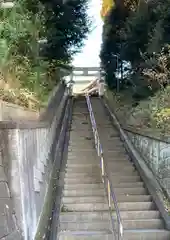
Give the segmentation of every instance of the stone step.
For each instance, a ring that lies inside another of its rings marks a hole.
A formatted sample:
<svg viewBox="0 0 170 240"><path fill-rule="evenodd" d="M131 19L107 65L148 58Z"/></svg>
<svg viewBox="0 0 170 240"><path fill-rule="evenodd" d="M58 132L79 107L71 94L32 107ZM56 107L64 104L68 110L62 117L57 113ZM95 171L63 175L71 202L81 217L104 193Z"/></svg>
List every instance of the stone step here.
<svg viewBox="0 0 170 240"><path fill-rule="evenodd" d="M104 196L104 192L103 189L87 189L69 190L64 189L63 194L64 192L64 196L95 196ZM147 193L146 189L142 187L137 187L139 188L115 188L114 191L117 197L117 195L120 195L125 194L134 195L138 195L147 194Z"/></svg>
<svg viewBox="0 0 170 240"><path fill-rule="evenodd" d="M110 225L111 225L110 221L88 221L86 222L60 222L60 230L80 231L84 231L88 230L93 231L106 231L110 229L111 228ZM124 220L122 221L123 227L125 230L128 229L151 229L163 229L164 225L162 221L163 220L157 219L135 219L135 221L133 220ZM116 226L114 227L118 228ZM114 224L116 225L118 224Z"/></svg>
<svg viewBox="0 0 170 240"><path fill-rule="evenodd" d="M170 238L170 232L165 230L153 229L149 230L125 230L123 235L125 240L169 240ZM75 232L65 231L60 233L58 239L61 240L117 240L115 239L114 239L113 234L105 232L105 233L101 231L99 232Z"/></svg>
<svg viewBox="0 0 170 240"><path fill-rule="evenodd" d="M61 213L60 217L60 221L65 222L80 222L87 221L91 222L96 221L106 221L110 219L110 215L108 211L98 211L93 212L67 212ZM126 220L147 219L159 219L160 216L159 211L121 211L120 214L122 220ZM116 214L117 213L113 212L113 216L116 216Z"/></svg>
<svg viewBox="0 0 170 240"><path fill-rule="evenodd" d="M107 199L106 196L91 196L79 197L74 196L76 197L63 197L63 202L68 203L76 204L77 203L96 203L98 202L103 203L103 202L107 203ZM117 201L120 202L148 202L152 200L151 196L149 195L122 195L124 194L116 196Z"/></svg>

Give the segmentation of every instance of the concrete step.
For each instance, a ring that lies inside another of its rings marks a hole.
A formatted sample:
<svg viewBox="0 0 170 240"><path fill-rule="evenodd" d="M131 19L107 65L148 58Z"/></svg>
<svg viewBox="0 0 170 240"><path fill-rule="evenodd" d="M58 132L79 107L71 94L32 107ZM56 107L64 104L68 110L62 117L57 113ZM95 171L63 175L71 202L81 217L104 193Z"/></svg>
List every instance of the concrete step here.
<svg viewBox="0 0 170 240"><path fill-rule="evenodd" d="M88 203L103 202L107 203L107 198L104 196L89 196L81 197L77 196L79 197L64 197L63 200L66 203L84 203ZM146 202L151 201L151 196L149 195L118 195L116 198L118 202Z"/></svg>
<svg viewBox="0 0 170 240"><path fill-rule="evenodd" d="M139 174L136 170L128 171L124 171L122 172L118 171L116 172L112 170L111 169L110 174L111 179L112 177L123 176L139 176ZM110 168L109 169L110 171Z"/></svg>
<svg viewBox="0 0 170 240"><path fill-rule="evenodd" d="M81 159L81 155L82 157L83 155L87 158L85 159L91 159L89 160L93 161L93 158L97 158L97 155L96 150L89 150L91 151L87 150L84 151L82 150L78 151L68 151L68 159Z"/></svg>
<svg viewBox="0 0 170 240"><path fill-rule="evenodd" d="M67 184L75 184L75 185L79 183L80 184L84 183L85 184L100 183L102 183L102 179L99 175L99 178L97 175L95 179L95 177L90 177L84 178L82 177L78 179L79 178L71 178L69 177L68 179L68 177L64 179L66 185Z"/></svg>
<svg viewBox="0 0 170 240"><path fill-rule="evenodd" d="M91 168L86 168L76 167L72 168L74 167L68 167L66 168L66 172L71 173L69 172L76 173L85 173L85 172L90 174L91 173L99 172L97 173L99 174L101 170L100 171L100 167L96 167L98 166Z"/></svg>
<svg viewBox="0 0 170 240"><path fill-rule="evenodd" d="M84 129L82 130L87 129L90 131L92 130L91 124L89 122L80 120L80 122L77 121L76 123L74 122L72 122L71 127L71 129L75 129L78 133L78 131Z"/></svg>
<svg viewBox="0 0 170 240"><path fill-rule="evenodd" d="M87 183L83 183L81 184L66 184L64 185L64 189L73 190L71 189L79 191L77 190L81 189L85 189L83 190L90 189L103 189L104 192L104 184L102 183L94 183L88 184L90 183L85 184Z"/></svg>
<svg viewBox="0 0 170 240"><path fill-rule="evenodd" d="M93 161L90 163L86 162L88 163L80 163L82 162L77 163L73 163L67 162L66 165L67 168L91 168L100 167L100 161L97 162L99 163L94 163Z"/></svg>
<svg viewBox="0 0 170 240"><path fill-rule="evenodd" d="M68 165L66 169L67 172L92 172L98 169L99 170L100 170L100 166L99 164L97 165L88 165L81 167L81 165L77 165L77 164L75 165ZM116 166L111 165L109 166L108 166L110 171L112 171L112 173L125 172L132 174L135 170L135 168L131 165L123 166L125 165L120 166L122 165L118 165Z"/></svg>
<svg viewBox="0 0 170 240"><path fill-rule="evenodd" d="M98 221L92 222L90 221L86 222L61 222L60 220L60 230L63 231L65 230L70 231L109 231L110 227L111 229L111 224L109 220L107 221L100 221L96 222Z"/></svg>
<svg viewBox="0 0 170 240"><path fill-rule="evenodd" d="M144 183L142 182L119 182L113 181L112 184L113 188L134 188L132 187L136 188L139 187L143 187L144 185Z"/></svg>
<svg viewBox="0 0 170 240"><path fill-rule="evenodd" d="M125 157L125 160L128 156L124 148L120 149L119 148L109 149L105 148L107 149L103 149L104 153L104 156L107 157L111 156L112 157L119 159L119 157L122 158L120 157Z"/></svg>
<svg viewBox="0 0 170 240"><path fill-rule="evenodd" d="M93 178L96 179L101 179L100 171L97 171L93 173L85 172L79 172L81 173L77 172L76 173L72 172L66 172L65 174L65 178L75 179L79 180L80 179L90 178L89 177L93 179Z"/></svg>
<svg viewBox="0 0 170 240"><path fill-rule="evenodd" d="M125 230L124 233L124 240L169 240L170 238L170 232L165 230L153 229L149 230ZM105 233L100 231L101 232L89 232L85 231L81 232L76 232L64 231L59 234L59 240L117 240L113 238L113 234L106 232Z"/></svg>
<svg viewBox="0 0 170 240"><path fill-rule="evenodd" d="M77 132L75 131L71 131L70 134L70 141L74 141L78 142L78 138L79 140L83 139L82 140L85 138L89 138L93 137L92 133L93 135L92 131L86 131L88 132L82 131Z"/></svg>
<svg viewBox="0 0 170 240"><path fill-rule="evenodd" d="M114 149L118 147L124 148L123 147L124 145L122 144L124 143L119 140L115 140L115 139L111 141L112 140L108 141L106 137L106 139L102 137L99 139L101 139L101 143L103 147L103 148L107 148L110 149L112 147Z"/></svg>
<svg viewBox="0 0 170 240"><path fill-rule="evenodd" d="M81 153L82 154L86 154L86 157L92 154L93 153L97 154L96 153L96 149L91 147L92 148L85 149L87 148L80 149L76 147L73 149L69 149L68 147L68 156L70 154L74 154L72 153L76 154Z"/></svg>
<svg viewBox="0 0 170 240"><path fill-rule="evenodd" d="M100 183L102 182L102 178L100 174L99 174L95 176L83 175L79 174L79 176L74 176L74 174L71 175L67 173L65 176L65 180L64 180L66 184L70 184L87 183ZM121 176L117 178L114 176L110 178L114 186L118 184L125 186L130 186L127 184L134 184L138 182L140 182L140 177L138 176L133 177L129 176L129 177L127 176L123 178L123 176L121 179ZM143 186L143 184L141 181L141 185ZM126 185L123 185L124 184Z"/></svg>
<svg viewBox="0 0 170 240"><path fill-rule="evenodd" d="M63 202L66 207L68 210L69 211L89 211L101 211L108 210L108 204L106 203L85 203L87 204L81 203L74 204L68 203L70 204L65 204L65 202ZM131 211L138 211L155 210L155 204L152 202L119 202L118 205L120 211L126 211L124 210ZM112 204L113 209L114 209L114 205Z"/></svg>
<svg viewBox="0 0 170 240"><path fill-rule="evenodd" d="M80 231L84 231L88 230L93 231L106 231L110 229L110 221L93 221L93 222L88 220L87 222L61 222L60 220L60 230ZM123 220L123 227L125 230L128 229L151 229L163 229L164 225L161 219L151 219L143 220L145 219L139 220L135 219L135 221L133 220Z"/></svg>
<svg viewBox="0 0 170 240"><path fill-rule="evenodd" d="M67 158L67 162L71 161L80 162L80 161L82 162L86 161L91 162L99 161L99 159L95 151L93 154L92 153L90 157L85 156L87 155L74 154L71 152L69 152Z"/></svg>
<svg viewBox="0 0 170 240"><path fill-rule="evenodd" d="M106 221L110 219L110 215L108 211L98 211L93 212L73 212L61 213L60 217L60 221L65 222L75 222L92 221L90 222L97 221L102 221L102 220ZM134 220L139 219L137 220L144 219L142 220L149 219L159 219L160 215L158 211L121 211L120 213L122 221L123 220ZM116 214L117 213L113 212L113 216L116 216Z"/></svg>
<svg viewBox="0 0 170 240"><path fill-rule="evenodd" d="M119 202L118 205L120 211L126 211L124 210L131 211L142 211L151 210L155 210L156 208L155 204L152 202Z"/></svg>
<svg viewBox="0 0 170 240"><path fill-rule="evenodd" d="M154 229L148 230L150 229L146 230L148 229L144 230L138 230L134 231L130 230L126 230L124 233L124 238L127 240L166 240L170 239L170 232L169 232L165 230Z"/></svg>
<svg viewBox="0 0 170 240"><path fill-rule="evenodd" d="M81 142L83 143L77 141L73 143L74 142L70 142L69 145L68 149L73 149L78 148L79 149L90 148L94 149L93 145L94 147L94 140L89 140L83 139L85 140Z"/></svg>
<svg viewBox="0 0 170 240"><path fill-rule="evenodd" d="M74 190L67 190L65 189L63 190L63 194L65 197L69 196L67 197L78 196L105 196L104 191L103 189L88 189L84 191L84 189Z"/></svg>
<svg viewBox="0 0 170 240"><path fill-rule="evenodd" d="M75 162L77 163L71 161L67 161L66 166L69 167L80 167L84 168L89 167L89 168L94 167L100 167L100 159L93 161L95 160L90 159L85 162L81 162L81 159L79 159L79 162ZM112 162L108 162L108 164L107 164L109 168L112 167L117 168L124 167L122 168L127 167L133 167L132 163L128 161L114 161Z"/></svg>
<svg viewBox="0 0 170 240"><path fill-rule="evenodd" d="M114 145L114 142L113 145L107 145L107 143L103 144L104 141L107 141L105 140L101 140L102 147L105 151L106 152L107 151L120 152L124 153L125 151L124 147L121 145Z"/></svg>
<svg viewBox="0 0 170 240"><path fill-rule="evenodd" d="M102 189L80 189L76 190L70 189L64 189L63 194L64 192L64 196L95 196L104 196L104 190ZM115 188L114 191L117 197L117 195L120 195L125 194L134 195L138 195L147 194L147 193L146 189L142 187L137 187L139 188Z"/></svg>
<svg viewBox="0 0 170 240"><path fill-rule="evenodd" d="M84 197L63 197L62 200L65 204L70 204L85 203L107 203L107 200L105 196L94 196L96 197L91 196L88 196Z"/></svg>
<svg viewBox="0 0 170 240"><path fill-rule="evenodd" d="M72 159L67 159L67 165L71 164L70 165L74 164L75 166L75 164L86 165L94 164L96 165L100 165L100 160L96 155L96 158L91 159L93 158L86 159L88 158L79 158L81 157Z"/></svg>
<svg viewBox="0 0 170 240"><path fill-rule="evenodd" d="M83 143L84 140L86 140L90 139L92 141L94 138L92 131L91 132L87 132L87 133L82 135L82 132L70 132L70 136L69 141L70 144L75 143Z"/></svg>
<svg viewBox="0 0 170 240"><path fill-rule="evenodd" d="M80 154L73 154L73 152L69 152L67 160L67 162L80 163L90 163L97 162L97 164L100 160L96 152L96 149L93 154L90 154L93 156L88 157L84 155L80 156ZM127 155L121 156L120 155L114 156L112 155L108 156L104 155L104 160L109 163L113 163L113 164L117 162L121 162L123 163L127 162L132 164L132 163Z"/></svg>
<svg viewBox="0 0 170 240"><path fill-rule="evenodd" d="M66 172L65 175L66 178L74 178L78 179L85 178L91 177L89 178L101 179L101 169L99 168L98 167L96 171L92 170L84 171L77 172L79 171L72 171L65 169ZM137 171L133 171L133 175L132 176L132 172L125 172L122 174L119 173L121 172L110 172L110 179L112 179L114 181L119 181L120 179L120 182L124 182L124 177L125 179L127 178L128 180L128 177L132 177L140 179L139 175ZM122 177L122 181L121 179Z"/></svg>
<svg viewBox="0 0 170 240"><path fill-rule="evenodd" d="M64 188L67 189L74 189L78 190L83 188L85 190L90 188L91 189L104 189L104 184L102 183L87 183L73 184L75 183L71 184L69 183L71 182L67 182L67 184L65 180L65 184ZM126 183L122 182L124 183L117 183L113 182L112 187L113 185L113 189L116 188L124 188L128 187L127 188L131 187L131 188L135 187L133 188L142 187L144 185L143 182Z"/></svg>
<svg viewBox="0 0 170 240"><path fill-rule="evenodd" d="M64 204L66 203L64 201L63 203L66 208L68 212L81 212L79 211L84 212L82 211L86 212L101 211L108 211L109 209L108 204L106 203L89 203L83 204L85 203L70 204L72 203L68 204Z"/></svg>
<svg viewBox="0 0 170 240"><path fill-rule="evenodd" d="M139 182L141 180L140 177L141 176L130 176L132 175L128 176L121 176L123 175L117 176L111 175L110 180L111 178L112 183L118 183L127 182L125 183Z"/></svg>
<svg viewBox="0 0 170 240"><path fill-rule="evenodd" d="M140 195L147 194L147 192L145 188L144 187L140 187L134 188L128 187L130 188L114 188L114 193L115 191L116 196L119 195L125 194L134 195Z"/></svg>
<svg viewBox="0 0 170 240"><path fill-rule="evenodd" d="M85 126L81 125L83 126L78 126L72 127L72 125L70 129L69 129L71 133L77 131L75 132L80 133L83 134L81 133L87 134L89 132L90 134L92 130L91 126L83 125Z"/></svg>

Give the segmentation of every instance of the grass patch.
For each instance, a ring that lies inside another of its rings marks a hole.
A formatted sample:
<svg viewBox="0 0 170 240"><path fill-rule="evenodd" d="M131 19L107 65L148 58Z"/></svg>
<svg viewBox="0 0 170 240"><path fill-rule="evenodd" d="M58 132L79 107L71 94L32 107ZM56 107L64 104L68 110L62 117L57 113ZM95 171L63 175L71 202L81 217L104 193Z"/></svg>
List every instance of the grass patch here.
<svg viewBox="0 0 170 240"><path fill-rule="evenodd" d="M170 134L170 88L169 86L164 89L158 91L155 95L144 100L138 101L133 98L129 90L124 90L119 93L109 91L109 90L106 91L106 95L108 99L110 106L115 113L118 118L120 122L123 126L129 126L134 127L140 129L144 131L149 130L154 133L155 130L157 135L158 132L162 135L166 134Z"/></svg>

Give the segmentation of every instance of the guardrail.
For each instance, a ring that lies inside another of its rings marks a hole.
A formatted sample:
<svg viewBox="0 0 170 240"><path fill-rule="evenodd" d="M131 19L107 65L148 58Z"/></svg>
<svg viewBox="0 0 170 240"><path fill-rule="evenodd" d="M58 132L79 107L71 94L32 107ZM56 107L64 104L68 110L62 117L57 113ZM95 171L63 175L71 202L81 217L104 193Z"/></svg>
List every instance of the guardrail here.
<svg viewBox="0 0 170 240"><path fill-rule="evenodd" d="M118 205L115 194L113 190L112 184L107 173L107 169L106 165L104 161L102 145L101 145L99 136L95 119L91 103L90 98L87 94L86 99L86 100L90 116L91 123L95 141L95 145L97 152L98 155L100 159L100 163L102 178L107 196L108 200L109 211L110 213L112 228L112 232L114 235L113 239L122 240L123 240L123 227L120 215L120 211L119 210ZM118 230L117 231L114 221L113 213L112 215L113 209L114 211L115 210L118 226ZM114 210L113 208L113 204L114 206Z"/></svg>

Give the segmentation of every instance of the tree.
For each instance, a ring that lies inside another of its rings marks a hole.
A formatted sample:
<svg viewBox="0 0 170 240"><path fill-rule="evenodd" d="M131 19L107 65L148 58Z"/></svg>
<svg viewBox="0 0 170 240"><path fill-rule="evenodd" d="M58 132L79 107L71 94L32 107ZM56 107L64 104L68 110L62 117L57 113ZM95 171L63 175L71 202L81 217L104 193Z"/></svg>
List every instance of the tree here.
<svg viewBox="0 0 170 240"><path fill-rule="evenodd" d="M169 0L165 2L163 0L144 2L146 1L140 1L124 0L120 7L116 6L108 16L104 23L103 32L103 40L101 52L101 59L107 78L108 85L116 87L116 75L117 69L121 67L121 64L115 64L115 54L119 59L119 63L123 62L125 66L127 63L130 67L128 80L132 86L128 87L129 91L133 91L135 96L140 93L145 97L157 90L158 88L166 85L165 76L169 76L168 69L169 63L169 48L165 47L169 45L170 37L169 33L170 31L169 23L170 19L170 15L168 10L170 7L170 2ZM127 80L122 83L127 85ZM153 76L155 76L155 81L153 81ZM152 78L152 81L148 80ZM165 49L168 49L166 52Z"/></svg>
<svg viewBox="0 0 170 240"><path fill-rule="evenodd" d="M45 4L46 8L46 27L47 39L48 43L46 47L45 52L46 57L50 60L56 60L65 62L69 62L74 54L79 51L83 44L83 40L86 38L89 31L89 26L90 24L87 13L87 1L81 0L76 0L72 1L69 1L65 4L55 4L52 2L51 4L47 3Z"/></svg>
<svg viewBox="0 0 170 240"><path fill-rule="evenodd" d="M84 38L87 36L89 29L89 22L87 12L87 1L80 0L70 1L66 4L63 4L63 1L53 0L49 1L41 0L16 0L13 9L0 9L0 45L1 61L0 68L1 78L5 82L11 82L11 86L16 86L20 89L24 88L27 94L28 90L36 94L40 101L52 89L59 79L57 66L60 62L65 64L70 63L73 54L79 50L83 43ZM40 47L39 40L43 38L47 39L47 44L41 45Z"/></svg>

